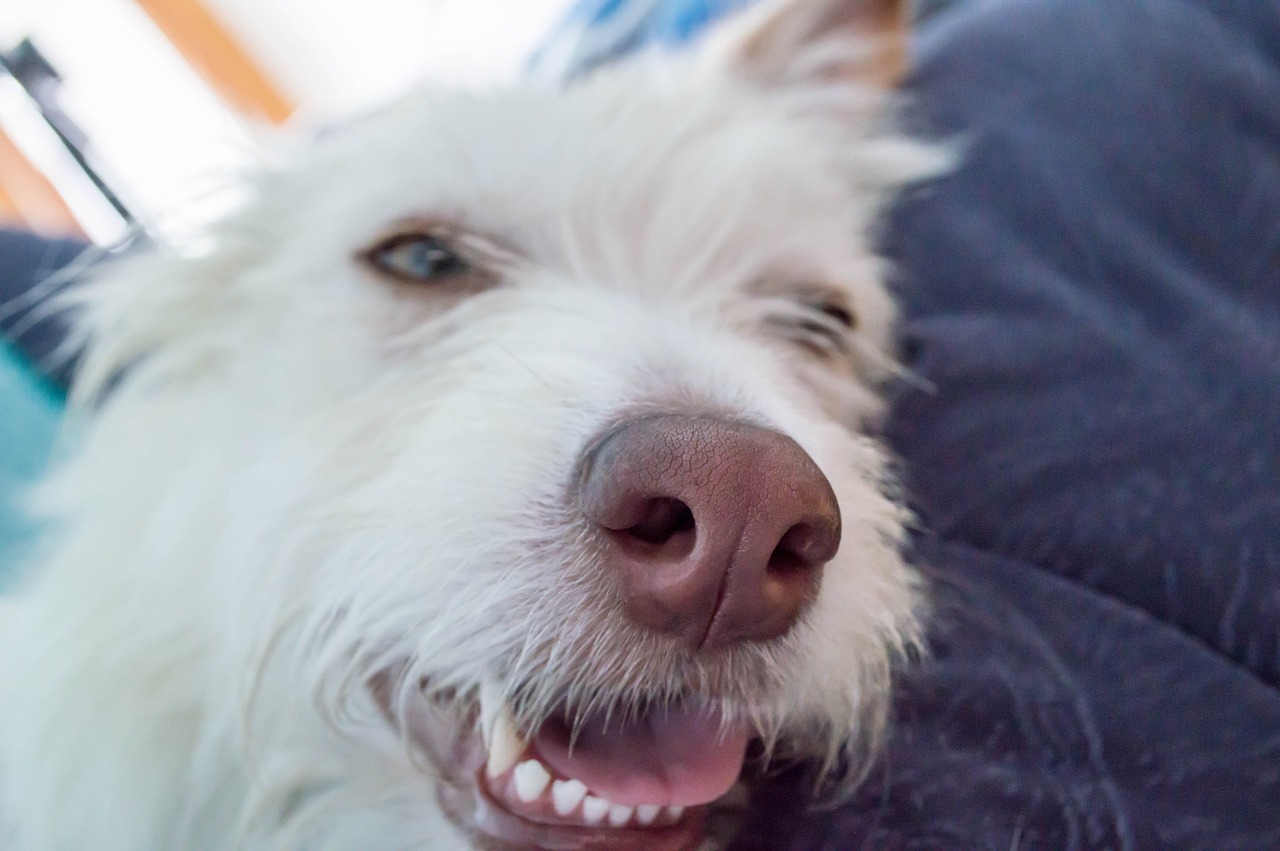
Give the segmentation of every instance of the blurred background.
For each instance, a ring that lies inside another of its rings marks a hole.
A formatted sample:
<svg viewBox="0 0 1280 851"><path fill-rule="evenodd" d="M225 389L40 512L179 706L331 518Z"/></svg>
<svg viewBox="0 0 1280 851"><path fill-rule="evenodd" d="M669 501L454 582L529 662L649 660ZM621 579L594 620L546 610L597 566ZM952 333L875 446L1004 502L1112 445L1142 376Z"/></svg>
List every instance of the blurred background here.
<svg viewBox="0 0 1280 851"><path fill-rule="evenodd" d="M569 5L569 0L83 0L8 0L0 5L0 224L55 235L84 237L104 246L120 240L131 221L181 228L184 216L200 219L217 211L236 173L255 160L255 151L280 129L313 128L380 103L420 80L475 87L515 75Z"/></svg>

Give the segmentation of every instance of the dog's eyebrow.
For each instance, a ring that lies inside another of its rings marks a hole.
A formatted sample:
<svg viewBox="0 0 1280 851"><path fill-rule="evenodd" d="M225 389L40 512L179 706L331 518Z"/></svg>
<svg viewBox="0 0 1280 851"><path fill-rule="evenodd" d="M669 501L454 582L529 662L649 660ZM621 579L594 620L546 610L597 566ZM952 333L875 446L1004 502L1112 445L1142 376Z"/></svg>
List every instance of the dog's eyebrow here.
<svg viewBox="0 0 1280 851"><path fill-rule="evenodd" d="M495 236L471 230L458 229L453 237L444 236L466 254L473 254L487 265L499 267L509 267L523 264L527 259L525 255L507 241Z"/></svg>
<svg viewBox="0 0 1280 851"><path fill-rule="evenodd" d="M857 313L847 292L839 286L828 284L807 276L782 272L763 276L754 281L750 288L752 294L768 299L784 300L791 305L826 314L835 320L854 328L857 323Z"/></svg>

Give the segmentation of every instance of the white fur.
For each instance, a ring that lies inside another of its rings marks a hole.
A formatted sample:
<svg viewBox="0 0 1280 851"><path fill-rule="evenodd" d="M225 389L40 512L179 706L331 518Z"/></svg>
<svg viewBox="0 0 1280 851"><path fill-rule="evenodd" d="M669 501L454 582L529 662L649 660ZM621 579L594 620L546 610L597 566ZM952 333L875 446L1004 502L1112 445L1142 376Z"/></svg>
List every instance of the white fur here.
<svg viewBox="0 0 1280 851"><path fill-rule="evenodd" d="M890 493L883 450L860 432L879 407L873 385L891 369L892 308L866 237L889 190L936 167L936 157L873 121L878 100L847 84L769 91L696 57L638 60L560 90L530 86L479 95L422 92L313 144L289 168L260 176L253 201L188 253L164 248L119 264L82 293L89 342L73 416L77 450L42 490L41 505L59 529L48 556L0 607L0 843L10 851L158 851L448 849L464 845L436 808L432 771L368 697L370 678L396 664L405 669L395 706L412 703L419 675L463 705L492 676L540 686L525 712L567 689L589 701L665 693L702 675L656 643L641 648L588 579L595 565L564 497L583 448L610 423L641 410L707 413L764 422L798 440L834 484L845 532L816 604L786 640L736 659L759 683L723 698L726 711L751 716L776 748L826 758L867 753L880 731L892 661L915 640L917 590L898 552L905 515ZM421 216L448 220L503 244L519 258L489 290L459 298L378 280L353 258L398 221ZM840 289L860 319L846 357L818 357L780 331L812 283Z"/></svg>

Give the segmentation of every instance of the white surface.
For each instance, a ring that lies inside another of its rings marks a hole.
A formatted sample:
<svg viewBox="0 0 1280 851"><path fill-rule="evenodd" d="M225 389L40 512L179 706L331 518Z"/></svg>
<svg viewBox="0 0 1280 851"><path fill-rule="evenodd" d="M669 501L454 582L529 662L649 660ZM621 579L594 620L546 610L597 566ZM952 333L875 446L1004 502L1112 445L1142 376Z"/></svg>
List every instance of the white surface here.
<svg viewBox="0 0 1280 851"><path fill-rule="evenodd" d="M237 173L258 158L260 145L273 131L248 125L221 103L132 0L3 0L0 4L0 47L9 48L28 35L63 76L62 104L92 140L100 162L129 205L146 220L176 232L215 213L228 204ZM564 0L204 0L271 79L300 108L293 123L303 130L370 107L419 82L479 86L517 75L530 52L567 6ZM0 123L66 194L83 192L83 183L49 147L49 142L11 94L0 99ZM113 232L110 216L92 212L92 199L75 210L88 209L90 234Z"/></svg>
<svg viewBox="0 0 1280 851"><path fill-rule="evenodd" d="M206 0L308 117L331 118L387 99L417 81L474 86L508 79L519 72L527 57L567 7L566 0L324 0Z"/></svg>

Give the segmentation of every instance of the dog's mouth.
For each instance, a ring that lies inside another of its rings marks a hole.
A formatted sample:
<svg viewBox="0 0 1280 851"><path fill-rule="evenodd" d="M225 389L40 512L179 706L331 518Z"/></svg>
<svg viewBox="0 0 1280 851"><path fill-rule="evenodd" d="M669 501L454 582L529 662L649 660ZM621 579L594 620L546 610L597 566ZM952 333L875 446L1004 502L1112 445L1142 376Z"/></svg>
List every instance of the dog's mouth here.
<svg viewBox="0 0 1280 851"><path fill-rule="evenodd" d="M750 731L749 726L729 719L710 704L690 699L642 709L593 711L565 704L540 723L522 731L509 704L493 689L483 689L478 708L462 723L446 721L444 706L413 719L410 734L427 748L441 770L440 800L449 816L482 847L504 851L535 849L656 849L660 851L688 851L702 844L709 807L728 793L742 774Z"/></svg>

